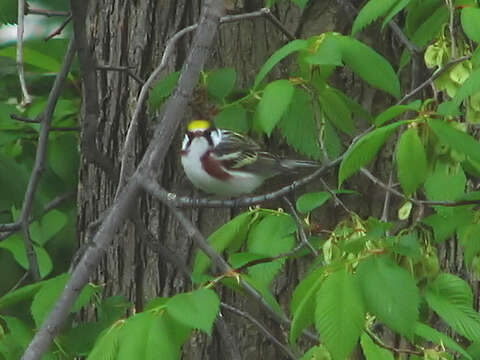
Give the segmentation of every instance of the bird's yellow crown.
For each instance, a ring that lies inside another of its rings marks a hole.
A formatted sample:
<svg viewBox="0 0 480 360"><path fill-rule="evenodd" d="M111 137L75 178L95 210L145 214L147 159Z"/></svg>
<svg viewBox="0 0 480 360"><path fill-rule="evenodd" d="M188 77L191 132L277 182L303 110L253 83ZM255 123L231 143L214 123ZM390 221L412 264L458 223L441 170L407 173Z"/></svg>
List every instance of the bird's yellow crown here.
<svg viewBox="0 0 480 360"><path fill-rule="evenodd" d="M192 120L188 125L187 129L192 132L199 131L203 131L208 130L211 126L210 122L206 120Z"/></svg>

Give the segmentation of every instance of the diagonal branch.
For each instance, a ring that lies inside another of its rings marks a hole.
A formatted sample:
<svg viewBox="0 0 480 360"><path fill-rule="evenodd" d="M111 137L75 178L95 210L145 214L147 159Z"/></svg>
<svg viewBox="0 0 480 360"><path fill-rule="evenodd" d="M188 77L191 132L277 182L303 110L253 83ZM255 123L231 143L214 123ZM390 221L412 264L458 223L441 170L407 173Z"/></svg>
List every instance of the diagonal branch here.
<svg viewBox="0 0 480 360"><path fill-rule="evenodd" d="M186 106L196 84L199 74L205 63L211 46L216 35L220 18L224 10L224 0L205 0L203 7L202 16L189 54L187 59L176 91L167 103L162 121L158 125L153 138L137 170L113 204L107 211L102 224L93 239L92 245L88 247L72 274L62 294L27 348L21 359L30 360L40 359L47 350L57 333L61 325L66 319L73 304L98 264L106 249L114 237L116 231L123 223L136 203L141 193L141 184L140 179L148 174L158 173L161 167L176 130L183 116ZM72 13L76 2L82 0L72 0Z"/></svg>

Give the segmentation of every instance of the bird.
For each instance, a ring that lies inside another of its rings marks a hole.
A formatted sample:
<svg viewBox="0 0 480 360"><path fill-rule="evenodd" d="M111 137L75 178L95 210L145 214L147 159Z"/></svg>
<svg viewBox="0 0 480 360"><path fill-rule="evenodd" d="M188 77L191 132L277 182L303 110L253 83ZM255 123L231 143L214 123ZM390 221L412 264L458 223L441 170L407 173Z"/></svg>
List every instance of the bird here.
<svg viewBox="0 0 480 360"><path fill-rule="evenodd" d="M247 136L229 130L216 128L207 120L193 120L188 124L186 133L182 143L181 154L181 162L186 175L193 185L207 193L227 197L234 197L252 193L267 179L280 174L294 173L301 168L310 168L320 166L316 162L301 160L286 159L263 150L255 141Z"/></svg>

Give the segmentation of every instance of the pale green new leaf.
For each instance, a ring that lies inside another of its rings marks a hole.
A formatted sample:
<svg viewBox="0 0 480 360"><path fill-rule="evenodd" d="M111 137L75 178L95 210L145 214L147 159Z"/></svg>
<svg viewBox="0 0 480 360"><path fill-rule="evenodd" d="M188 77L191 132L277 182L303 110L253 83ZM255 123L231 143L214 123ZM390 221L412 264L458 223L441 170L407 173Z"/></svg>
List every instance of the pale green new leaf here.
<svg viewBox="0 0 480 360"><path fill-rule="evenodd" d="M476 42L480 42L480 9L472 7L464 7L461 12L461 21L462 27L466 35L472 40Z"/></svg>
<svg viewBox="0 0 480 360"><path fill-rule="evenodd" d="M473 308L473 295L470 286L462 279L454 275L445 273L438 276L427 288L425 294L425 298L429 306L449 325L460 334L472 341L480 341L480 315Z"/></svg>
<svg viewBox="0 0 480 360"><path fill-rule="evenodd" d="M377 153L396 128L405 123L405 121L403 121L378 128L365 135L347 150L341 163L339 173L339 186L349 177L372 161Z"/></svg>
<svg viewBox="0 0 480 360"><path fill-rule="evenodd" d="M201 330L210 335L213 324L218 314L219 310L220 301L217 295L213 290L207 289L200 289L192 292L180 294L174 296L167 302L167 312L172 318L188 327Z"/></svg>
<svg viewBox="0 0 480 360"><path fill-rule="evenodd" d="M355 39L347 36L342 36L342 48L343 62L364 80L372 86L388 93L397 98L400 97L400 83L398 78L390 63L382 56L375 51L370 47Z"/></svg>
<svg viewBox="0 0 480 360"><path fill-rule="evenodd" d="M269 137L275 127L287 110L294 93L294 86L287 80L277 80L267 85L264 90L262 98L257 106L255 119L263 130Z"/></svg>
<svg viewBox="0 0 480 360"><path fill-rule="evenodd" d="M369 335L364 331L361 336L360 342L362 349L363 353L367 360L394 360L393 354L389 351L380 347L376 344L374 342Z"/></svg>
<svg viewBox="0 0 480 360"><path fill-rule="evenodd" d="M480 91L480 67L472 72L462 85L457 91L455 95L452 100L446 103L447 104L439 108L439 113L446 115L451 115L455 114L458 110L459 105L466 99L476 93Z"/></svg>
<svg viewBox="0 0 480 360"><path fill-rule="evenodd" d="M440 346L445 346L450 349L458 353L463 355L467 359L472 360L472 357L457 343L451 338L447 335L434 329L427 325L419 322L416 323L415 330L415 335L419 336Z"/></svg>
<svg viewBox="0 0 480 360"><path fill-rule="evenodd" d="M257 76L254 83L253 90L256 90L261 83L265 77L271 70L274 66L287 56L293 53L307 48L308 42L304 40L297 39L292 41L285 45L274 53L265 63L262 67Z"/></svg>
<svg viewBox="0 0 480 360"><path fill-rule="evenodd" d="M420 301L419 291L413 278L407 271L396 264L386 255L380 256L373 256L359 264L357 273L360 278L367 309L371 313L377 316L378 319L392 329L409 338L413 336L415 322L417 321L418 315L418 309Z"/></svg>
<svg viewBox="0 0 480 360"><path fill-rule="evenodd" d="M331 354L334 360L344 360L350 355L356 345L364 327L365 317L365 306L357 278L345 269L342 269L331 274L323 283L316 295L317 303L315 314L315 324L321 339Z"/></svg>
<svg viewBox="0 0 480 360"><path fill-rule="evenodd" d="M426 179L428 166L426 152L422 142L417 132L417 128L408 128L401 136L399 140L396 154L397 166L397 175L404 192L408 196L415 192L418 188Z"/></svg>
<svg viewBox="0 0 480 360"><path fill-rule="evenodd" d="M305 277L297 286L293 294L290 309L292 316L292 323L290 328L289 341L295 345L296 341L303 330L314 322L314 317L311 315L315 312L316 300L316 294L324 280L324 268L318 268Z"/></svg>
<svg viewBox="0 0 480 360"><path fill-rule="evenodd" d="M429 119L429 126L441 142L451 147L455 150L470 157L475 161L480 162L480 143L470 135L455 128L443 121L438 119Z"/></svg>
<svg viewBox="0 0 480 360"><path fill-rule="evenodd" d="M156 315L151 312L143 312L135 315L126 320L125 324L123 326L116 342L118 347L118 355L114 358L117 360L146 359L146 343L152 326L156 319ZM115 344L115 341L110 341L114 344Z"/></svg>
<svg viewBox="0 0 480 360"><path fill-rule="evenodd" d="M379 18L387 13L398 0L369 0L365 5L359 12L353 24L352 29L352 35L355 35L364 28Z"/></svg>

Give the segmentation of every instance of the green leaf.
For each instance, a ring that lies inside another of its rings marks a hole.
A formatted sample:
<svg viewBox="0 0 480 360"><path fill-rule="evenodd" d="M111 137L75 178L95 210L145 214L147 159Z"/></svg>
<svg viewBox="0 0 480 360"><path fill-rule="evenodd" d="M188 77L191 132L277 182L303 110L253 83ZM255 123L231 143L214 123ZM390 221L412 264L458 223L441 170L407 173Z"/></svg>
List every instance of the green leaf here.
<svg viewBox="0 0 480 360"><path fill-rule="evenodd" d="M46 48L42 49L35 49L28 44L28 42L24 44L24 63L34 66L39 69L44 71L56 73L60 70L61 62L55 57L50 55ZM12 59L16 59L16 53L17 49L16 45L0 48L0 56L4 56ZM59 45L58 41L56 44Z"/></svg>
<svg viewBox="0 0 480 360"><path fill-rule="evenodd" d="M437 161L434 171L427 178L424 185L425 186L425 190L428 200L437 201L454 201L464 194L466 183L466 177L461 167L459 166L451 166L449 164ZM455 209L443 207L436 207L438 213L449 214L453 213Z"/></svg>
<svg viewBox="0 0 480 360"><path fill-rule="evenodd" d="M316 294L324 280L324 268L318 268L313 271L302 280L297 286L294 291L290 307L290 309L292 316L292 320L289 337L289 342L295 345L298 338L303 330L314 322L314 317L311 315L314 313L316 305Z"/></svg>
<svg viewBox="0 0 480 360"><path fill-rule="evenodd" d="M394 356L391 352L376 345L369 335L367 333L363 332L361 336L360 343L364 354L367 360L394 360Z"/></svg>
<svg viewBox="0 0 480 360"><path fill-rule="evenodd" d="M355 35L364 28L379 18L387 13L398 0L369 0L365 5L359 12L353 24L352 29L352 35Z"/></svg>
<svg viewBox="0 0 480 360"><path fill-rule="evenodd" d="M22 236L15 234L0 242L0 248L3 248L7 250L12 254L19 265L28 271L29 265L25 246ZM34 244L34 250L36 254L40 272L40 275L42 278L46 276L52 271L53 265L51 259L49 255L43 247L38 246Z"/></svg>
<svg viewBox="0 0 480 360"><path fill-rule="evenodd" d="M348 272L345 268L333 273L325 280L317 293L317 304L315 312L315 324L322 340L331 354L334 360L344 360L350 355L356 345L364 327L365 317L365 307L357 277Z"/></svg>
<svg viewBox="0 0 480 360"><path fill-rule="evenodd" d="M400 98L400 85L399 80L395 72L389 62L371 48L357 40L350 37L344 36L342 39L342 48L343 60L352 70L373 87L380 89L388 93L397 98Z"/></svg>
<svg viewBox="0 0 480 360"><path fill-rule="evenodd" d="M296 206L298 210L303 213L309 212L323 205L330 197L330 193L326 192L316 192L312 193L307 193L302 195L297 199Z"/></svg>
<svg viewBox="0 0 480 360"><path fill-rule="evenodd" d="M51 310L64 289L70 277L69 274L64 273L45 282L42 287L38 290L33 299L31 306L31 310L33 318L37 327L40 327L44 320ZM83 288L80 294L71 310L72 313L77 311L89 301L92 295L98 291L100 287L89 284Z"/></svg>
<svg viewBox="0 0 480 360"><path fill-rule="evenodd" d="M400 236L396 239L395 243L392 244L392 249L394 252L407 257L410 257L415 260L419 260L422 255L418 236L416 232L411 232L404 235Z"/></svg>
<svg viewBox="0 0 480 360"><path fill-rule="evenodd" d="M288 43L274 53L265 63L262 67L257 76L254 83L252 91L255 91L264 79L274 66L287 56L293 53L307 48L308 42L305 40L294 40Z"/></svg>
<svg viewBox="0 0 480 360"><path fill-rule="evenodd" d="M234 218L213 233L208 239L209 243L216 251L220 253L234 244L238 244L237 249L245 240L253 214L250 212L245 212ZM209 266L211 261L201 250L196 254L193 270L193 275L197 276L204 273Z"/></svg>
<svg viewBox="0 0 480 360"><path fill-rule="evenodd" d="M461 354L467 359L473 360L471 356L457 343L451 338L447 335L434 329L427 325L419 322L416 323L415 330L415 335L419 336L440 346L445 346L450 349L457 352L457 353Z"/></svg>
<svg viewBox="0 0 480 360"><path fill-rule="evenodd" d="M313 100L306 90L298 88L295 88L292 99L284 115L278 123L278 127L281 133L285 138L287 142L295 151L308 156L313 159L318 160L322 158L322 154L318 140L318 136L319 132L315 118L312 104Z"/></svg>
<svg viewBox="0 0 480 360"><path fill-rule="evenodd" d="M217 295L213 290L207 289L201 289L192 292L175 295L167 302L167 312L172 318L188 327L199 329L211 335L212 326L218 314L219 310L220 301Z"/></svg>
<svg viewBox="0 0 480 360"><path fill-rule="evenodd" d="M470 224L462 228L458 232L458 238L464 249L464 254L466 264L471 264L474 257L480 254L480 241L479 237L480 233L480 224L476 223L474 224Z"/></svg>
<svg viewBox="0 0 480 360"><path fill-rule="evenodd" d="M231 254L228 261L234 269L236 269L254 261L267 258L270 257L265 255L248 252L240 252L242 253L237 253Z"/></svg>
<svg viewBox="0 0 480 360"><path fill-rule="evenodd" d="M440 142L449 146L453 149L472 158L475 161L480 162L480 143L470 135L453 127L441 120L435 119L430 119L428 124L438 138Z"/></svg>
<svg viewBox="0 0 480 360"><path fill-rule="evenodd" d="M207 91L209 94L217 99L222 100L231 93L235 86L237 76L236 71L232 68L222 68L217 70L216 70L209 73L207 79Z"/></svg>
<svg viewBox="0 0 480 360"><path fill-rule="evenodd" d="M324 131L323 138L325 150L329 159L336 159L342 153L343 147L340 138L331 122L327 121L324 124Z"/></svg>
<svg viewBox="0 0 480 360"><path fill-rule="evenodd" d="M11 24L16 24L18 19L18 3L17 3L13 1L1 1L0 4L0 25Z"/></svg>
<svg viewBox="0 0 480 360"><path fill-rule="evenodd" d="M480 341L480 316L473 308L473 295L470 286L462 279L454 275L445 273L439 275L433 282L428 285L425 294L425 298L429 306L449 325L460 334L472 341Z"/></svg>
<svg viewBox="0 0 480 360"><path fill-rule="evenodd" d="M304 9L306 6L309 0L293 0L294 3L302 9Z"/></svg>
<svg viewBox="0 0 480 360"><path fill-rule="evenodd" d="M97 340L92 350L86 360L112 360L117 359L118 350L119 344L119 335L121 334L123 327L123 321L121 324L120 322L113 325L102 334ZM133 334L134 336L137 334Z"/></svg>
<svg viewBox="0 0 480 360"><path fill-rule="evenodd" d="M297 225L294 219L290 215L283 213L278 214L273 214L265 216L260 222L253 226L249 233L247 247L250 252L267 256L275 256L289 251L294 247L295 239L292 234L297 230ZM270 285L276 275L283 266L285 259L278 259L272 262L251 266L248 271L249 275L258 283L262 284L266 287Z"/></svg>
<svg viewBox="0 0 480 360"><path fill-rule="evenodd" d="M267 85L264 90L262 98L257 106L256 115L256 120L264 132L269 136L270 136L274 128L287 110L294 93L294 86L287 80L277 80Z"/></svg>
<svg viewBox="0 0 480 360"><path fill-rule="evenodd" d="M418 317L418 309L420 301L419 292L414 279L407 271L396 264L387 256L373 256L359 264L357 272L361 282L363 294L366 301L367 310L378 317L378 319L394 330L410 339L413 337L414 325Z"/></svg>
<svg viewBox="0 0 480 360"><path fill-rule="evenodd" d="M385 16L383 21L382 24L382 31L384 28L393 18L396 15L406 7L410 2L410 0L397 0L395 5L391 8Z"/></svg>
<svg viewBox="0 0 480 360"><path fill-rule="evenodd" d="M24 286L12 292L7 293L0 298L0 309L5 309L3 308L9 307L16 304L16 303L24 301L33 297L36 292L43 286L45 282L50 280L43 280L45 281L40 281L36 283Z"/></svg>
<svg viewBox="0 0 480 360"><path fill-rule="evenodd" d="M38 244L43 246L59 232L67 224L68 218L64 213L58 210L54 209L45 214L41 219L40 222L34 221L30 226L32 240Z"/></svg>
<svg viewBox="0 0 480 360"><path fill-rule="evenodd" d="M178 82L180 76L180 72L178 71L169 74L158 82L156 84L153 88L149 97L149 107L153 110L157 109L161 106L165 99L169 97L176 86Z"/></svg>
<svg viewBox="0 0 480 360"><path fill-rule="evenodd" d="M244 133L249 132L250 126L247 116L247 112L244 107L238 104L234 104L236 105L225 107L219 114L215 116L214 121L216 127L218 128L230 130L237 132Z"/></svg>
<svg viewBox="0 0 480 360"><path fill-rule="evenodd" d="M459 228L467 225L473 221L473 213L470 207L463 206L461 207L456 207L455 211L448 212L446 211L441 211L440 213L434 214L422 219L422 222L432 227L434 231L435 239L436 242L442 242L448 239L454 235L455 231ZM441 209L440 206L437 211Z"/></svg>
<svg viewBox="0 0 480 360"><path fill-rule="evenodd" d="M326 116L338 129L349 135L353 135L355 131L355 126L351 115L351 111L341 97L339 97L335 91L326 88L320 93L319 98L320 103L323 111Z"/></svg>
<svg viewBox="0 0 480 360"><path fill-rule="evenodd" d="M375 126L379 127L394 118L408 111L419 111L421 104L421 100L417 100L406 105L395 105L388 108L383 112L376 117L374 121Z"/></svg>
<svg viewBox="0 0 480 360"><path fill-rule="evenodd" d="M339 186L353 174L372 161L377 153L396 128L405 123L405 121L403 121L378 128L365 135L347 150L341 163L339 173Z"/></svg>
<svg viewBox="0 0 480 360"><path fill-rule="evenodd" d="M6 324L9 332L5 335L1 333L4 332L0 330L0 354L3 358L1 359L12 360L20 359L25 349L30 342L33 336L33 332L30 326L29 326L20 320L14 317L1 315L0 318L2 325Z"/></svg>
<svg viewBox="0 0 480 360"><path fill-rule="evenodd" d="M404 192L408 196L415 192L418 188L426 179L428 166L426 152L422 142L417 132L417 128L408 128L401 136L398 142L396 155L397 165L397 175Z"/></svg>
<svg viewBox="0 0 480 360"><path fill-rule="evenodd" d="M343 66L342 57L342 50L341 37L336 34L327 33L312 37L308 40L309 48L301 52L301 59L310 65L323 65L322 70L323 72L326 65L339 66Z"/></svg>
<svg viewBox="0 0 480 360"><path fill-rule="evenodd" d="M263 282L258 281L247 274L242 276L243 281L244 280L256 290L260 293L266 303L272 308L274 312L283 317L285 316L281 307L276 299L273 295L269 286Z"/></svg>
<svg viewBox="0 0 480 360"><path fill-rule="evenodd" d="M61 136L57 136L49 141L48 152L48 162L54 173L60 177L65 182L73 187L77 184L77 175L79 167L79 163L78 140L77 136L69 134L62 134Z"/></svg>
<svg viewBox="0 0 480 360"><path fill-rule="evenodd" d="M462 27L466 35L472 40L476 42L480 42L480 9L472 7L464 7L461 12L461 21Z"/></svg>

